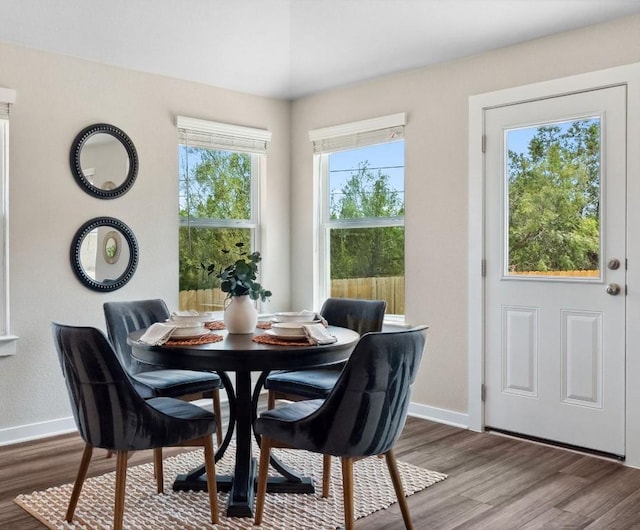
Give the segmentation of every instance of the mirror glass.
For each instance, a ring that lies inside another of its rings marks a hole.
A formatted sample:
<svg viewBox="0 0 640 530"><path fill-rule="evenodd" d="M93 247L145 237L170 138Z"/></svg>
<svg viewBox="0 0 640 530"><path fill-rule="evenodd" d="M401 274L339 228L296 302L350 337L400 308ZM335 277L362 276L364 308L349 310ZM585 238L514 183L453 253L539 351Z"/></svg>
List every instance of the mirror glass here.
<svg viewBox="0 0 640 530"><path fill-rule="evenodd" d="M71 259L73 270L82 283L93 290L104 291L112 291L120 288L130 280L137 266L138 258L138 249L135 237L127 225L117 219L106 217L99 217L91 220L83 225L77 232L72 242L71 251Z"/></svg>
<svg viewBox="0 0 640 530"><path fill-rule="evenodd" d="M107 264L115 264L119 261L122 250L121 236L119 231L110 230L103 238L103 242L102 246L104 259Z"/></svg>
<svg viewBox="0 0 640 530"><path fill-rule="evenodd" d="M105 199L115 198L127 192L133 184L137 175L138 161L136 149L129 137L120 129L112 125L106 124L96 124L83 129L74 140L70 156L71 168L75 179L86 192L94 196Z"/></svg>
<svg viewBox="0 0 640 530"><path fill-rule="evenodd" d="M103 190L111 190L122 185L129 172L129 158L126 150L121 142L111 135L104 133L96 133L87 139L82 148L80 155L80 163L82 172L87 181L92 185Z"/></svg>

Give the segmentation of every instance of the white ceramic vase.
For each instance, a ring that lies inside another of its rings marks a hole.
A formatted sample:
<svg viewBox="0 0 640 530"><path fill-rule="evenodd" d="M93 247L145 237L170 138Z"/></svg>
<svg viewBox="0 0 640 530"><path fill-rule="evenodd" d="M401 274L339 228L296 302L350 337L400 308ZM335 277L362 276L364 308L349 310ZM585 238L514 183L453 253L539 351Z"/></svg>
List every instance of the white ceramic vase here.
<svg viewBox="0 0 640 530"><path fill-rule="evenodd" d="M229 302L224 311L224 322L229 333L238 334L248 334L254 332L258 321L258 313L253 301L248 295L231 297Z"/></svg>

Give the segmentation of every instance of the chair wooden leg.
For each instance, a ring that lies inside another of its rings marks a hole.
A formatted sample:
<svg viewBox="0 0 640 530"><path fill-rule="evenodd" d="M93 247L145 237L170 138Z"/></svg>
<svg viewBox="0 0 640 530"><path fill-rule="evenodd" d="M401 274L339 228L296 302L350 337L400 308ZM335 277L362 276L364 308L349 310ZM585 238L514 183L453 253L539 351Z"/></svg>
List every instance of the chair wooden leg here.
<svg viewBox="0 0 640 530"><path fill-rule="evenodd" d="M270 410L274 408L275 408L275 400L276 402L275 392L274 392L270 390L268 392L268 398L267 409Z"/></svg>
<svg viewBox="0 0 640 530"><path fill-rule="evenodd" d="M85 446L71 496L65 518L66 522L71 522L73 517L86 475L93 451L93 447L86 443Z"/></svg>
<svg viewBox="0 0 640 530"><path fill-rule="evenodd" d="M153 449L154 457L154 475L156 480L157 490L158 495L163 493L163 460L162 447Z"/></svg>
<svg viewBox="0 0 640 530"><path fill-rule="evenodd" d="M125 497L125 490L128 456L128 451L117 451L116 473L115 494L114 525L114 530L122 530L123 526L123 520Z"/></svg>
<svg viewBox="0 0 640 530"><path fill-rule="evenodd" d="M219 524L219 511L217 499L217 491L215 467L215 459L213 442L211 436L208 435L203 438L206 475L211 514L211 522L216 525Z"/></svg>
<svg viewBox="0 0 640 530"><path fill-rule="evenodd" d="M323 455L323 468L322 495L325 499L329 496L330 492L331 468L332 459L331 455Z"/></svg>
<svg viewBox="0 0 640 530"><path fill-rule="evenodd" d="M353 530L355 522L353 505L354 499L353 460L352 458L342 458L343 489L344 495L343 504L344 502L345 530Z"/></svg>
<svg viewBox="0 0 640 530"><path fill-rule="evenodd" d="M257 527L262 524L263 512L266 493L270 454L271 441L268 437L263 436L261 440L261 446L258 475L257 495L256 498L254 523Z"/></svg>
<svg viewBox="0 0 640 530"><path fill-rule="evenodd" d="M393 450L389 450L385 455L386 461L400 507L404 522L407 530L413 530L413 527L407 502L400 476L398 471L397 464Z"/></svg>
<svg viewBox="0 0 640 530"><path fill-rule="evenodd" d="M221 408L220 393L218 388L213 391L213 411L216 417L217 422L216 431L216 438L218 446L222 445L223 440L222 425L222 417Z"/></svg>

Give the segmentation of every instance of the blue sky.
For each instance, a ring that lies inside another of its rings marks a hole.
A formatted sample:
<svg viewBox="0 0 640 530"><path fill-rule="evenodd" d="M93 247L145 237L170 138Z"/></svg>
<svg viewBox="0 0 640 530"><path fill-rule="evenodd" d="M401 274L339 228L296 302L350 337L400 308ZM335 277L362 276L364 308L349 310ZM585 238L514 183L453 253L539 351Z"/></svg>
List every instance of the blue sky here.
<svg viewBox="0 0 640 530"><path fill-rule="evenodd" d="M529 142L534 136L541 125L535 125L537 126L530 127L507 129L506 133L507 137L507 148L518 153L522 153L527 154ZM562 132L566 132L569 128L576 120L572 120L568 121L552 123L559 126ZM599 117L594 117L590 118L581 118L589 123L591 123L599 121Z"/></svg>
<svg viewBox="0 0 640 530"><path fill-rule="evenodd" d="M506 131L507 148L512 151L526 154L528 151L528 146L530 141L537 131L537 127L530 127L532 128L512 129Z"/></svg>
<svg viewBox="0 0 640 530"><path fill-rule="evenodd" d="M351 172L357 170L359 162L367 161L370 168L375 171L380 167L382 172L389 175L391 186L400 192L404 193L404 141L392 142L332 153L329 158L330 166L330 187L332 191L339 191L351 175Z"/></svg>

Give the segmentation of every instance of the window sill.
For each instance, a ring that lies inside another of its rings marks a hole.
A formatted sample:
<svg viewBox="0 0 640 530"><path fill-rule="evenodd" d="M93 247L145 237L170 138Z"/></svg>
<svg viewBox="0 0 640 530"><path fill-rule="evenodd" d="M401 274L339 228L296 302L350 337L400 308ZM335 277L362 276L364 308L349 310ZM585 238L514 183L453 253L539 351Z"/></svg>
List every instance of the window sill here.
<svg viewBox="0 0 640 530"><path fill-rule="evenodd" d="M19 338L18 336L12 335L5 335L0 337L0 357L12 355L16 353L16 344Z"/></svg>

